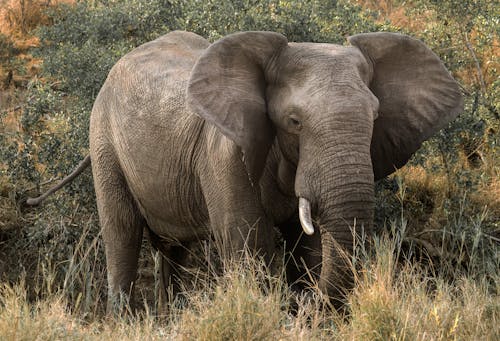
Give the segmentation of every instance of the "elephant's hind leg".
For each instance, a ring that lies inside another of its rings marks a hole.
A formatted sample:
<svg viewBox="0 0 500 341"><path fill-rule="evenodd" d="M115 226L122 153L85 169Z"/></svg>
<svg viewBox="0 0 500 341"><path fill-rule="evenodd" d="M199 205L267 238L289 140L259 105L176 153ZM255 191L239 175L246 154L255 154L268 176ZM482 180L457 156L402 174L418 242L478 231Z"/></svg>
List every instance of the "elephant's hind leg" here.
<svg viewBox="0 0 500 341"><path fill-rule="evenodd" d="M91 154L95 188L100 221L105 248L108 282L108 299L107 310L108 314L122 310L124 307L123 303L129 302L133 308L133 285L137 275L138 262L142 238L143 229L146 224L135 203L113 153L103 148Z"/></svg>
<svg viewBox="0 0 500 341"><path fill-rule="evenodd" d="M159 267L158 271L159 279L158 287L156 288L156 292L158 312L161 314L167 314L168 303L173 302L182 289L182 269L186 264L188 254L188 250L186 246L179 242L166 242L149 230L147 230L152 245L155 250L159 251Z"/></svg>

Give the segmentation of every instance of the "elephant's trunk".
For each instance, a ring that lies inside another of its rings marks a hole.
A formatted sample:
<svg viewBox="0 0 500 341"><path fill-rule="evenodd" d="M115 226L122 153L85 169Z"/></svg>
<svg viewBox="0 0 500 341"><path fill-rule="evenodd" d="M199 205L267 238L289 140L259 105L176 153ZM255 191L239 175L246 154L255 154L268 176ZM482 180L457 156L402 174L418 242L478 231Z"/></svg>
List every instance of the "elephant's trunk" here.
<svg viewBox="0 0 500 341"><path fill-rule="evenodd" d="M320 289L331 297L338 298L340 291L352 286L352 264L349 263L356 240L354 239L362 233L370 234L372 228L374 199L373 186L373 173L370 161L363 164L344 165L330 176L334 187L320 198L318 221L321 231L322 253L322 264L319 285Z"/></svg>
<svg viewBox="0 0 500 341"><path fill-rule="evenodd" d="M313 159L318 161L309 163L305 157L301 157L296 178L296 194L300 197L304 198L311 202L313 217L316 223L316 233L321 232L322 256L322 263L319 281L320 289L334 299L338 299L344 289L353 287L352 267L349 261L352 254L356 235L363 233L370 234L373 221L374 193L374 180L369 147L370 134L364 136L360 134L358 139L346 139L342 142L315 144L320 147L309 147L307 151L315 154ZM344 141L355 141L348 144Z"/></svg>

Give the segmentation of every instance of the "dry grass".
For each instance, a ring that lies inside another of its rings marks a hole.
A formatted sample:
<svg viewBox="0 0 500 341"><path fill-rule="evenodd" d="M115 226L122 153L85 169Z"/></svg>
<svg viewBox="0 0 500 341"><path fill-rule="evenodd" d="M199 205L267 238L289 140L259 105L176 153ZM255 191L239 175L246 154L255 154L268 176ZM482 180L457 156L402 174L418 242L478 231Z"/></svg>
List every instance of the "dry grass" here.
<svg viewBox="0 0 500 341"><path fill-rule="evenodd" d="M500 300L498 294L500 275L495 273L489 282L462 277L451 283L416 263L402 259L400 239L381 238L375 240L373 256L361 251L357 262L362 265L358 272L356 287L348 299L349 315L343 316L326 309L322 296L317 293L296 299L279 276L272 276L264 266L253 258L247 257L244 261L227 264L224 274L211 276L211 280L201 279L194 289L184 292L183 305L177 301L171 304L167 315L155 316L148 307L139 316L104 319L102 315L82 308L83 288L79 295L69 294L68 285L58 290L53 290L54 271L46 267L38 298L33 300L28 297L26 285L23 280L13 285L3 284L0 290L0 340L71 340L76 339L97 340L155 340L159 339L184 340L315 340L326 339L349 340L495 340L500 337ZM77 273L91 275L87 280L91 287L103 280L87 271L92 257L81 255L78 247L71 261L74 269L85 269ZM293 297L298 301L298 311L293 314L290 304ZM85 279L69 276L67 280L77 283Z"/></svg>
<svg viewBox="0 0 500 341"><path fill-rule="evenodd" d="M54 8L61 4L72 4L75 0L0 0L0 34L15 48L15 52L6 52L5 61L0 63L0 102L12 101L15 96L12 92L12 88L25 88L30 80L39 73L42 62L41 60L32 56L29 49L39 46L39 38L32 34L33 30L40 26L46 25L50 25L49 17L45 14L48 9ZM7 109L6 105L0 105L0 110ZM15 58L16 62L12 64L11 58Z"/></svg>
<svg viewBox="0 0 500 341"><path fill-rule="evenodd" d="M484 213L487 221L493 223L500 220L500 172L498 155L491 151L483 154L483 159L478 166L472 165L463 153L456 162L439 171L429 172L426 168L430 169L434 165L443 163L439 160L429 157L425 166L407 166L399 170L396 174L400 179L404 193L398 193L405 198L399 198L400 202L404 200L405 214L413 231L420 233L426 230L441 230L444 225L450 222L450 201L454 200L463 202L456 213L461 216L471 218ZM462 183L470 179L477 182L468 188Z"/></svg>
<svg viewBox="0 0 500 341"><path fill-rule="evenodd" d="M342 334L348 339L365 340L496 340L500 335L500 300L496 290L500 284L500 277L496 273L492 286L483 281L473 281L466 277L458 279L454 286L438 277L430 277L424 269L418 265L406 261L398 264L393 242L382 237L376 247L376 255L373 261L362 268L360 281L350 299L352 311L350 323L342 326Z"/></svg>
<svg viewBox="0 0 500 341"><path fill-rule="evenodd" d="M49 18L43 13L49 8L54 7L62 3L72 3L75 1L67 0L1 0L0 3L2 8L0 11L0 32L9 35L25 35L32 29L41 25L46 25L50 23Z"/></svg>
<svg viewBox="0 0 500 341"><path fill-rule="evenodd" d="M209 290L213 296L208 296L206 292L199 292L189 298L194 304L182 315L179 321L179 336L183 339L209 340L216 339L227 339L250 340L273 339L278 337L280 321L282 317L280 313L280 291L273 291L264 296L253 274L239 271L235 271L219 279L223 282L219 284L213 290Z"/></svg>

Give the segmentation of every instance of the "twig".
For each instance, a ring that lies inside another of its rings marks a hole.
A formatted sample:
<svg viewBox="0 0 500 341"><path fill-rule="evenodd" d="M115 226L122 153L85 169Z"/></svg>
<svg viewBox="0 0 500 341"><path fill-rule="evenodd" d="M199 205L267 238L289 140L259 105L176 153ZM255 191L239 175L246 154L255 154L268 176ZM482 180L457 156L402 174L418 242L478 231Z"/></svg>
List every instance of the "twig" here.
<svg viewBox="0 0 500 341"><path fill-rule="evenodd" d="M480 154L479 151L485 144L485 143L483 140L474 150L467 155L466 156L467 160L468 159L473 155L476 153L479 154L479 155L483 162L484 162L483 158Z"/></svg>
<svg viewBox="0 0 500 341"><path fill-rule="evenodd" d="M500 238L495 237L487 233L483 232L481 232L481 234L490 239L498 243L500 243Z"/></svg>
<svg viewBox="0 0 500 341"><path fill-rule="evenodd" d="M464 36L465 44L471 55L475 63L477 73L480 84L482 95L486 94L486 87L480 63L474 50L473 47L470 42L468 37L467 32L464 32Z"/></svg>
<svg viewBox="0 0 500 341"><path fill-rule="evenodd" d="M27 191L30 191L35 189L36 188L41 187L45 185L49 184L57 180L58 180L58 178L52 177L50 179L33 186L27 189Z"/></svg>
<svg viewBox="0 0 500 341"><path fill-rule="evenodd" d="M77 205L74 210L72 214L68 223L67 222L67 226L71 226L78 210L80 206L80 202L78 202Z"/></svg>
<svg viewBox="0 0 500 341"><path fill-rule="evenodd" d="M414 242L424 247L429 255L433 257L447 258L451 258L451 255L445 251L444 250L440 250L435 247L429 242L425 240L412 237L407 237L407 240Z"/></svg>
<svg viewBox="0 0 500 341"><path fill-rule="evenodd" d="M433 233L435 232L440 233L446 233L453 236L457 235L457 234L450 231L438 229L427 229L429 230L424 230L419 232L413 233L416 236L420 236L424 234Z"/></svg>
<svg viewBox="0 0 500 341"><path fill-rule="evenodd" d="M56 85L62 84L62 81L56 81L54 82L49 84L49 87L53 89Z"/></svg>
<svg viewBox="0 0 500 341"><path fill-rule="evenodd" d="M23 105L18 105L16 106L11 108L5 109L3 112L2 110L2 114L5 114L11 111L16 111L22 109ZM34 96L30 96L23 102L25 103L29 103L36 97Z"/></svg>
<svg viewBox="0 0 500 341"><path fill-rule="evenodd" d="M48 180L41 183L40 182L40 186L42 186L50 183L58 179L53 177Z"/></svg>

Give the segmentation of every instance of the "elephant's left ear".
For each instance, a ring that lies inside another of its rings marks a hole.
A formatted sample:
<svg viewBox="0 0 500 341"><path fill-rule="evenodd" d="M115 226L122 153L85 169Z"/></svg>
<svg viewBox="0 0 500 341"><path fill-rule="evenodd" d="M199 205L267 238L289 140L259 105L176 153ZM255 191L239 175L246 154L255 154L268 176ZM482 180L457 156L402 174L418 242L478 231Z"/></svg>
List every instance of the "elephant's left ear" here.
<svg viewBox="0 0 500 341"><path fill-rule="evenodd" d="M276 59L278 54L287 46L287 40L283 35L272 32L254 32L250 31L231 34L219 40L213 44L200 56L191 73L187 91L187 98L190 108L201 117L213 124L226 136L236 143L242 150L245 165L250 178L254 184L258 183L264 168L267 156L275 136L274 127L267 114L266 88Z"/></svg>
<svg viewBox="0 0 500 341"><path fill-rule="evenodd" d="M370 85L371 90L379 100L380 104L378 117L375 121L371 146L371 154L375 178L380 179L392 173L398 168L402 167L425 140L430 137L458 115L463 109L463 100L458 84L449 73L439 58L423 43L406 35L385 32L354 35L348 39L350 43L361 50L366 59L373 69L372 79Z"/></svg>

